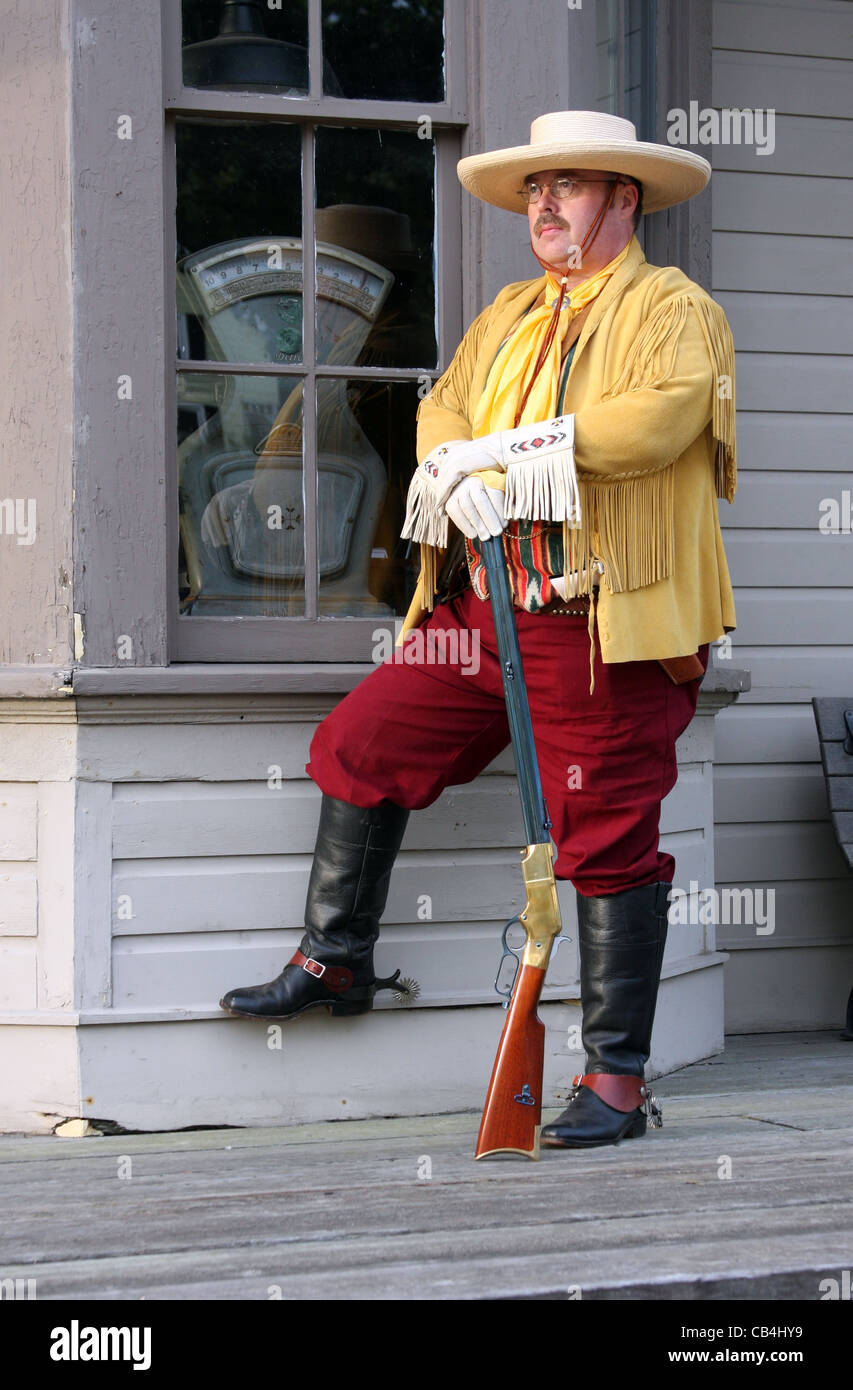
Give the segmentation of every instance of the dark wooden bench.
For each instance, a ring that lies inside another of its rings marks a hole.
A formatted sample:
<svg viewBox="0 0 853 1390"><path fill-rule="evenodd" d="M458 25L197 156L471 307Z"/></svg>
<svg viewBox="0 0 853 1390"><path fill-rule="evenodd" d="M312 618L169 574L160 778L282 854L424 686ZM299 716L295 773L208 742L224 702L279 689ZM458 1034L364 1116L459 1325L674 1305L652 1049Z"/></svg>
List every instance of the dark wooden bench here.
<svg viewBox="0 0 853 1390"><path fill-rule="evenodd" d="M812 702L819 739L831 818L837 839L849 870L853 873L853 696L846 698L813 698ZM853 1041L853 990L851 990L847 1006L846 1026L842 1034L843 1038Z"/></svg>

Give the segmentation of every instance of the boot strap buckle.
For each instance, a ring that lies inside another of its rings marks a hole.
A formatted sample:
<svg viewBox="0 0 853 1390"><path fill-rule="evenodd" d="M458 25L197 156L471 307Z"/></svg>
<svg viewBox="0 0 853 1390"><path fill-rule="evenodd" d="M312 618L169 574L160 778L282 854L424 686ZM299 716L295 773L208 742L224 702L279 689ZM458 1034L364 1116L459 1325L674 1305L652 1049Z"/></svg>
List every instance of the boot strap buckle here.
<svg viewBox="0 0 853 1390"><path fill-rule="evenodd" d="M305 956L299 948L295 953L290 963L298 965L308 974L318 979L323 979L324 986L332 992L340 992L350 989L353 983L353 972L345 966L328 965L313 958Z"/></svg>

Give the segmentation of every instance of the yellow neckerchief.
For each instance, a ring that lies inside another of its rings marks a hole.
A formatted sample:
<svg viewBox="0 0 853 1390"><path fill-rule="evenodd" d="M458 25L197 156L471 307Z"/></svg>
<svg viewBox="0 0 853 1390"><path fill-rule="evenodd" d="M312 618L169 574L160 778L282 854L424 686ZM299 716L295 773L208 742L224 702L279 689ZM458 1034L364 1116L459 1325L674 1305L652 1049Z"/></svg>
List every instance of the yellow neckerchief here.
<svg viewBox="0 0 853 1390"><path fill-rule="evenodd" d="M474 438L500 430L513 428L518 404L549 327L555 302L560 293L560 281L546 271L545 303L526 314L502 348L493 364L474 414L472 433ZM550 418L559 413L558 391L564 337L575 315L596 297L625 258L631 245L630 241L615 258L588 280L568 292L557 329L547 355L526 402L520 423L532 423Z"/></svg>

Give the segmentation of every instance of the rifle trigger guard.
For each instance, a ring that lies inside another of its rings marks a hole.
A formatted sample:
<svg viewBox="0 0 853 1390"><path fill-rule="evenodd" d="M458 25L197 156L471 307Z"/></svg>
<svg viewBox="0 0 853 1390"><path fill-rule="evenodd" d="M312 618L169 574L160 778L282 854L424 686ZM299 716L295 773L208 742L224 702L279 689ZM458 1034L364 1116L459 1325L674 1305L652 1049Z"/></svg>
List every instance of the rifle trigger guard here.
<svg viewBox="0 0 853 1390"><path fill-rule="evenodd" d="M502 936L503 949L495 980L495 991L504 1001L503 1007L508 1008L518 971L518 967L525 947L526 942L522 942L520 946L516 949L510 946L507 939L507 935L511 927L518 925L524 927L520 917L516 916L506 923ZM501 988L500 981L504 963L508 957L513 959L515 963L511 981L507 987Z"/></svg>

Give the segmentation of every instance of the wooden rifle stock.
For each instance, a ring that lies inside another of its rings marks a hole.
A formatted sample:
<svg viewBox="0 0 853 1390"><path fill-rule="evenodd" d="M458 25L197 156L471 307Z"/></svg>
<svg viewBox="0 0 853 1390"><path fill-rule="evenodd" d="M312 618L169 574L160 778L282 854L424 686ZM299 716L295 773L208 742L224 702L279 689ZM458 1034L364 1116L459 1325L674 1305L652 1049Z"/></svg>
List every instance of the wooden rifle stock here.
<svg viewBox="0 0 853 1390"><path fill-rule="evenodd" d="M527 905L519 918L527 931L527 943L515 982L491 1077L475 1151L476 1159L498 1152L517 1152L536 1160L539 1156L545 1029L537 1011L554 939L560 934L561 920L553 871L553 849L551 843L530 845L523 855L522 865L527 891Z"/></svg>

